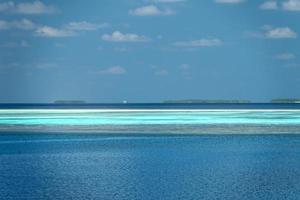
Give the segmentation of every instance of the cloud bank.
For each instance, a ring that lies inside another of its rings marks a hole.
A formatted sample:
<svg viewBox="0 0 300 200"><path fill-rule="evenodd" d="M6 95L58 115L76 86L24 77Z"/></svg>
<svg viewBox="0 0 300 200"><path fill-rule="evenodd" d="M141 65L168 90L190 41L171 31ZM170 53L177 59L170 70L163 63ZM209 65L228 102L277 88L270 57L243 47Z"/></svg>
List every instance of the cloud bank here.
<svg viewBox="0 0 300 200"><path fill-rule="evenodd" d="M31 15L40 14L51 14L57 12L57 11L56 7L49 5L45 5L43 2L39 1L35 1L31 3L26 2L19 3L15 3L11 1L8 2L0 3L0 12L8 12L20 14L27 14Z"/></svg>
<svg viewBox="0 0 300 200"><path fill-rule="evenodd" d="M126 73L126 69L121 66L118 65L116 66L109 67L103 70L100 70L99 72L100 74L104 74L119 75L124 74Z"/></svg>
<svg viewBox="0 0 300 200"><path fill-rule="evenodd" d="M166 15L172 15L176 12L170 9L161 9L157 7L154 5L148 5L150 6L145 6L134 9L129 11L130 16L131 15L140 16L149 16Z"/></svg>
<svg viewBox="0 0 300 200"><path fill-rule="evenodd" d="M187 41L183 41L175 42L174 45L178 47L207 47L220 46L224 43L219 39L215 38L216 39L203 39Z"/></svg>
<svg viewBox="0 0 300 200"><path fill-rule="evenodd" d="M150 40L147 37L138 35L136 34L130 33L124 34L119 31L115 31L111 34L106 34L102 35L102 40L106 41L117 42L146 42Z"/></svg>

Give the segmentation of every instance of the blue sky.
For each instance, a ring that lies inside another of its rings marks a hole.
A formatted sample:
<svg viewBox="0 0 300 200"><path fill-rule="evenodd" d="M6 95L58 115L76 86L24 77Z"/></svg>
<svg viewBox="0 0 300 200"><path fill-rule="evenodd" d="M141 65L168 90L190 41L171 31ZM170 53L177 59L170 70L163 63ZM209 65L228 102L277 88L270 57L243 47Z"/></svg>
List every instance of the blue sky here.
<svg viewBox="0 0 300 200"><path fill-rule="evenodd" d="M0 1L0 102L51 102L58 99L69 99L84 100L88 102L120 102L125 99L131 102L158 102L168 99L249 99L253 101L268 101L273 98L283 97L287 98L300 97L300 45L299 41L300 27L300 0L263 1L255 0L110 0L71 0L53 0L33 1Z"/></svg>

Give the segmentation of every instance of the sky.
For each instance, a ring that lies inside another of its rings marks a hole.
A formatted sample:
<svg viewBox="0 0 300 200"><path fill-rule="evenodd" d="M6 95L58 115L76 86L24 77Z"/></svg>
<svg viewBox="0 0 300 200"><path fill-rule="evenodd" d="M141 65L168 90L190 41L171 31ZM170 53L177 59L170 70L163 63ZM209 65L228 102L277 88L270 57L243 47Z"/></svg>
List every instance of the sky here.
<svg viewBox="0 0 300 200"><path fill-rule="evenodd" d="M12 1L0 0L0 103L48 103L57 100L82 100L93 103L117 103L126 100L130 102L159 102L170 99L246 99L257 102L266 102L274 98L296 98L300 96L300 0L173 0L46 0L36 1L24 0Z"/></svg>

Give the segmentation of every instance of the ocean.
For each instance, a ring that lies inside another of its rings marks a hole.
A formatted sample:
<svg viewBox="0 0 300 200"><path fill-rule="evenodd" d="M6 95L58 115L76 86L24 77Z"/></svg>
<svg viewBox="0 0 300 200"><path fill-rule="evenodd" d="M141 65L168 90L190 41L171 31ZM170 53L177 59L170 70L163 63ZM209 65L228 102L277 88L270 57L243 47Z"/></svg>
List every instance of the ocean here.
<svg viewBox="0 0 300 200"><path fill-rule="evenodd" d="M300 199L300 104L295 104L174 104L123 104L62 105L42 104L1 104L0 109L0 199L151 199L205 199Z"/></svg>

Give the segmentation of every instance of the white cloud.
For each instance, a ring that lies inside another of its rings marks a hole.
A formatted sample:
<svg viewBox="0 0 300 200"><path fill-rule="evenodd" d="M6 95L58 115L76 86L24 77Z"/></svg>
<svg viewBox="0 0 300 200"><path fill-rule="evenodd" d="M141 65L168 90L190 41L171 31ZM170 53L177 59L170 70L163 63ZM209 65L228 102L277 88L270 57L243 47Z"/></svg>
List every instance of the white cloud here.
<svg viewBox="0 0 300 200"><path fill-rule="evenodd" d="M190 66L187 64L183 64L179 66L179 69L183 71L186 71L190 69Z"/></svg>
<svg viewBox="0 0 300 200"><path fill-rule="evenodd" d="M198 39L200 40L183 41L178 42L174 43L175 46L182 47L209 47L216 46L220 46L224 43L219 39Z"/></svg>
<svg viewBox="0 0 300 200"><path fill-rule="evenodd" d="M165 69L161 69L157 71L156 70L155 75L160 76L164 76L169 74L169 71Z"/></svg>
<svg viewBox="0 0 300 200"><path fill-rule="evenodd" d="M300 64L296 63L290 63L284 66L284 67L292 69L299 69L300 65Z"/></svg>
<svg viewBox="0 0 300 200"><path fill-rule="evenodd" d="M4 20L0 20L0 30L4 30L9 29L9 24L5 21Z"/></svg>
<svg viewBox="0 0 300 200"><path fill-rule="evenodd" d="M233 4L237 4L245 2L247 0L215 0L216 3Z"/></svg>
<svg viewBox="0 0 300 200"><path fill-rule="evenodd" d="M80 21L82 22L72 22L68 24L62 28L57 28L46 26L44 26L38 27L35 33L37 36L46 37L66 37L73 36L80 31L88 31L97 30L97 29L108 25L106 24L95 24L84 21Z"/></svg>
<svg viewBox="0 0 300 200"><path fill-rule="evenodd" d="M153 5L149 5L149 6L140 7L129 11L129 14L139 16L147 16L164 15L170 15L175 14L175 11L174 11L170 9L160 9L157 7Z"/></svg>
<svg viewBox="0 0 300 200"><path fill-rule="evenodd" d="M288 11L300 11L300 0L283 0L279 7L279 3L278 5L277 0L270 0L266 1L262 4L261 4L259 8L263 10L276 10L280 8L280 9Z"/></svg>
<svg viewBox="0 0 300 200"><path fill-rule="evenodd" d="M184 2L187 0L152 0L152 2L157 3L173 3Z"/></svg>
<svg viewBox="0 0 300 200"><path fill-rule="evenodd" d="M105 69L104 70L100 70L99 73L102 74L106 74L119 75L124 74L126 73L126 69L118 65L117 66L113 66Z"/></svg>
<svg viewBox="0 0 300 200"><path fill-rule="evenodd" d="M36 28L36 25L31 21L27 19L23 19L21 20L17 20L9 22L9 21L0 20L0 30L14 29L18 29L29 30Z"/></svg>
<svg viewBox="0 0 300 200"><path fill-rule="evenodd" d="M273 0L271 1L267 1L262 4L261 4L259 8L263 10L277 10L278 8L278 6L277 1L273 1Z"/></svg>
<svg viewBox="0 0 300 200"><path fill-rule="evenodd" d="M289 11L300 11L300 0L287 0L283 2L282 5L283 9Z"/></svg>
<svg viewBox="0 0 300 200"><path fill-rule="evenodd" d="M55 43L54 46L58 48L65 48L66 47L65 44L61 43Z"/></svg>
<svg viewBox="0 0 300 200"><path fill-rule="evenodd" d="M36 25L31 21L27 19L21 19L23 20L15 21L11 22L11 26L15 28L21 29L28 30L36 28Z"/></svg>
<svg viewBox="0 0 300 200"><path fill-rule="evenodd" d="M284 10L291 11L300 11L300 0L286 0L288 1L284 1L282 4Z"/></svg>
<svg viewBox="0 0 300 200"><path fill-rule="evenodd" d="M273 27L270 25L266 25L262 26L260 31L251 32L247 32L247 36L248 35L252 37L266 39L292 39L297 38L297 33L290 28L288 27Z"/></svg>
<svg viewBox="0 0 300 200"><path fill-rule="evenodd" d="M35 1L31 3L20 3L16 5L16 11L17 13L26 14L50 14L56 12L56 8L54 6L46 5L40 1Z"/></svg>
<svg viewBox="0 0 300 200"><path fill-rule="evenodd" d="M24 47L28 47L30 46L27 41L23 40L19 41L21 42L8 42L1 45L0 46L6 48L13 48L22 47L26 48Z"/></svg>
<svg viewBox="0 0 300 200"><path fill-rule="evenodd" d="M130 34L124 34L119 31L115 31L111 34L106 34L102 35L102 40L106 41L119 42L146 42L150 40L144 36L140 36L136 34L128 33Z"/></svg>
<svg viewBox="0 0 300 200"><path fill-rule="evenodd" d="M293 30L288 27L281 27L277 28L272 28L268 30L265 32L265 36L266 38L275 39L282 39L287 38L285 39L292 38L297 38L297 33L293 31Z"/></svg>
<svg viewBox="0 0 300 200"><path fill-rule="evenodd" d="M20 46L23 47L29 47L30 46L28 42L26 40L22 40L20 43Z"/></svg>
<svg viewBox="0 0 300 200"><path fill-rule="evenodd" d="M119 52L125 52L129 51L129 49L125 47L117 47L113 48L114 51Z"/></svg>
<svg viewBox="0 0 300 200"><path fill-rule="evenodd" d="M52 27L46 26L42 26L44 27L39 27L35 32L37 36L44 37L66 37L73 36L74 34L74 32L67 30L61 29L57 29Z"/></svg>
<svg viewBox="0 0 300 200"><path fill-rule="evenodd" d="M24 66L24 65L17 62L12 62L10 63L0 63L0 68L5 69L10 69L15 68L16 69L20 67Z"/></svg>
<svg viewBox="0 0 300 200"><path fill-rule="evenodd" d="M48 69L56 68L59 66L55 63L52 63L44 62L42 63L36 63L35 66L38 70L39 69L43 70Z"/></svg>
<svg viewBox="0 0 300 200"><path fill-rule="evenodd" d="M281 54L280 54L274 57L277 59L282 60L289 60L297 58L296 57L294 54L290 53L283 53Z"/></svg>
<svg viewBox="0 0 300 200"><path fill-rule="evenodd" d="M49 14L54 13L58 10L53 6L49 5L46 5L42 2L37 0L37 1L32 2L28 3L29 2L23 3L19 3L17 4L11 1L3 3L0 3L0 12L5 12L3 11L9 12L23 14Z"/></svg>
<svg viewBox="0 0 300 200"><path fill-rule="evenodd" d="M189 64L181 64L179 67L180 72L183 77L189 79L190 79L192 74L191 75L191 70L190 70L191 68Z"/></svg>
<svg viewBox="0 0 300 200"><path fill-rule="evenodd" d="M27 30L34 30L36 36L47 37L66 37L76 35L78 32L83 31L90 31L107 26L109 25L105 23L101 24L95 24L84 21L80 22L72 22L66 25L61 28L58 28L47 26L38 25L29 20L25 18L24 19L11 21L0 20L0 30L18 29Z"/></svg>
<svg viewBox="0 0 300 200"><path fill-rule="evenodd" d="M67 26L66 25L67 29L79 31L89 31L96 30L100 28L103 28L109 25L106 23L100 24L96 24L85 21L81 21L79 22L70 22Z"/></svg>
<svg viewBox="0 0 300 200"><path fill-rule="evenodd" d="M2 44L1 47L8 48L14 48L18 47L18 43L14 42L9 42Z"/></svg>
<svg viewBox="0 0 300 200"><path fill-rule="evenodd" d="M13 2L9 1L9 2L0 3L0 13L2 11L6 11L11 9L15 7L15 4Z"/></svg>

